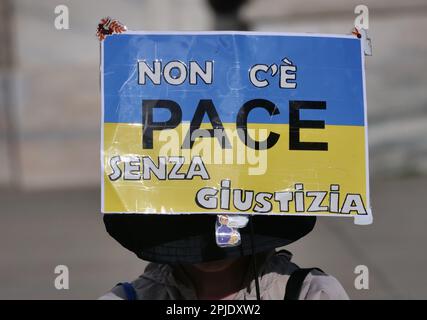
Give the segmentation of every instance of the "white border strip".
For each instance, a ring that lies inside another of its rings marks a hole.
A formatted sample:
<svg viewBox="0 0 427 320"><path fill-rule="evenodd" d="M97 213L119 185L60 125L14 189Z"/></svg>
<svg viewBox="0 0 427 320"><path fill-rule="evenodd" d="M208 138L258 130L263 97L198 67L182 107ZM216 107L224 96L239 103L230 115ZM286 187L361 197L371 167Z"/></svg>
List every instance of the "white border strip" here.
<svg viewBox="0 0 427 320"><path fill-rule="evenodd" d="M367 108L366 86L365 69L365 58L364 45L363 41L367 40L363 37L360 39L361 55L362 80L363 90L364 117L365 141L365 167L366 173L365 177L366 181L366 205L367 215L356 216L354 222L355 224L360 225L367 225L372 224L373 220L370 199L370 187L369 158L369 154L368 131Z"/></svg>
<svg viewBox="0 0 427 320"><path fill-rule="evenodd" d="M101 96L101 132L100 151L101 173L101 213L105 213L104 206L104 187L105 183L104 178L104 165L105 167L104 160L104 41L101 41L100 50L101 61L100 62L100 74Z"/></svg>
<svg viewBox="0 0 427 320"><path fill-rule="evenodd" d="M276 36L299 37L315 37L338 38L344 38L349 39L360 40L353 35L333 34L307 33L297 33L275 32L269 32L247 31L190 31L133 31L129 30L120 34L116 34L113 36L130 35L248 35L271 36Z"/></svg>

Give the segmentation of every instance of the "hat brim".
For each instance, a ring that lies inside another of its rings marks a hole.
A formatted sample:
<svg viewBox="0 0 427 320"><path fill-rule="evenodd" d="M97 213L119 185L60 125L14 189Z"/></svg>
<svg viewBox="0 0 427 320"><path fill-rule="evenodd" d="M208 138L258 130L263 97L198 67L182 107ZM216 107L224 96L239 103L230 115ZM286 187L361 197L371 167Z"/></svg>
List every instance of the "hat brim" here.
<svg viewBox="0 0 427 320"><path fill-rule="evenodd" d="M161 214L104 214L104 222L108 233L123 246L137 255L140 259L160 263L187 263L192 264L250 255L252 252L249 225L244 228L239 229L241 236L241 246L222 248L217 246L215 238L215 227L216 215L206 214L165 215ZM254 253L258 253L268 251L278 247L285 246L299 239L307 234L314 228L316 217L290 216L265 216L257 215L252 217L254 232Z"/></svg>

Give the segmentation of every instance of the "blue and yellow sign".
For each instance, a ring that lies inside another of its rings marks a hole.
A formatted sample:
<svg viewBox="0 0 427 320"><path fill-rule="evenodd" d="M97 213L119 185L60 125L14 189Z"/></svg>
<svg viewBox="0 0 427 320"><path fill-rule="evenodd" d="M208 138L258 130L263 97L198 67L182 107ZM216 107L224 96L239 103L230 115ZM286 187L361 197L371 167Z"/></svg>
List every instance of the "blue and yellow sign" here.
<svg viewBox="0 0 427 320"><path fill-rule="evenodd" d="M369 197L364 62L361 39L351 36L242 33L184 33L176 34L128 32L123 34L108 36L102 44L101 76L103 117L102 122L102 212L107 213L226 213L353 216L364 222L371 220Z"/></svg>

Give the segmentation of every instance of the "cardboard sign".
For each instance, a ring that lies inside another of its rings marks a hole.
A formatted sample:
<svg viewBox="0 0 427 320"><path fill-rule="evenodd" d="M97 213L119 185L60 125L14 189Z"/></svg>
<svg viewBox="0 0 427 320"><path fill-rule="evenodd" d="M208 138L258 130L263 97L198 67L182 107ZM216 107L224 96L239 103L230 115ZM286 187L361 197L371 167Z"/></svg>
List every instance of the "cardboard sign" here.
<svg viewBox="0 0 427 320"><path fill-rule="evenodd" d="M369 223L371 219L368 177L367 132L363 52L361 40L353 36L289 34L231 33L162 33L128 32L123 34L108 36L102 44L101 78L102 86L102 212L107 213L236 213L280 215L328 215L357 217L360 223Z"/></svg>

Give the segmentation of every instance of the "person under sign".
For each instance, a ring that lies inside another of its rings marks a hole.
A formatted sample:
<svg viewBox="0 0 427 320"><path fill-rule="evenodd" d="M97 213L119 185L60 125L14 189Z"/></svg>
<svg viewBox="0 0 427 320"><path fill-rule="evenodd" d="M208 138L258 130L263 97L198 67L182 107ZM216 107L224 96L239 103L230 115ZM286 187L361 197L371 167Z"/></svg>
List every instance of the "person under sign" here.
<svg viewBox="0 0 427 320"><path fill-rule="evenodd" d="M214 228L216 215L138 215L106 214L103 219L108 233L126 248L132 251L140 258L150 262L141 276L130 282L120 282L99 299L140 300L253 300L257 299L268 300L288 300L349 299L347 293L336 278L317 268L301 268L292 262L292 254L283 248L308 234L315 227L316 217L279 216L275 217L263 216L251 216L252 232L249 225L239 229L241 243L237 246L219 247L216 242ZM257 263L254 269L254 259Z"/></svg>

